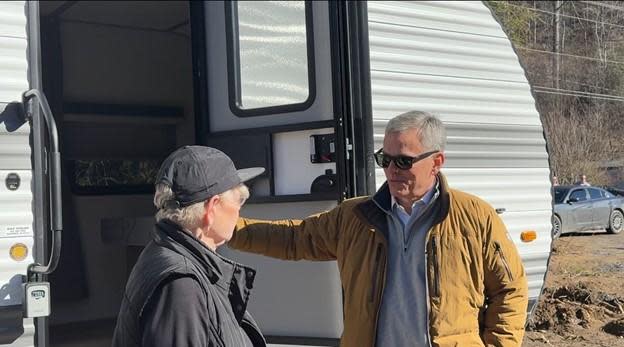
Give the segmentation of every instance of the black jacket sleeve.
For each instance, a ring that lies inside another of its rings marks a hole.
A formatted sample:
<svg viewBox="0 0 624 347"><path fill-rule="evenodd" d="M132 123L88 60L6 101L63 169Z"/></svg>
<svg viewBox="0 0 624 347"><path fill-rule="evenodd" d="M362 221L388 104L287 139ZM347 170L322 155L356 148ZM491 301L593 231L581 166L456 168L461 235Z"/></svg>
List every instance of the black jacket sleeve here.
<svg viewBox="0 0 624 347"><path fill-rule="evenodd" d="M161 284L148 301L140 318L140 322L142 329L142 345L155 347L186 346L215 346L217 341L210 341L210 320L206 312L207 306L207 298L199 283L193 277L180 277Z"/></svg>

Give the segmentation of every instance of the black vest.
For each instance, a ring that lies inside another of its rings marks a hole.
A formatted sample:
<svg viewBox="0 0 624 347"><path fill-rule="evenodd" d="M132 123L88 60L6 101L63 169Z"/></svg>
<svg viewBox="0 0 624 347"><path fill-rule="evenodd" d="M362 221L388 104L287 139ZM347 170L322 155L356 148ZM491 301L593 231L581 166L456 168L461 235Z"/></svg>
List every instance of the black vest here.
<svg viewBox="0 0 624 347"><path fill-rule="evenodd" d="M206 310L206 318L214 325L209 334L213 342L217 341L216 346L233 347L242 345L239 332L234 331L243 328L255 347L265 347L266 343L259 330L246 308L255 275L254 270L228 260L213 252L192 236L170 221L164 221L157 224L154 231L154 238L144 249L130 275L118 317L113 340L113 346L122 347L141 346L142 333L140 321L144 308L160 284L171 277L189 276L198 281L210 303ZM225 319L234 315L236 319Z"/></svg>

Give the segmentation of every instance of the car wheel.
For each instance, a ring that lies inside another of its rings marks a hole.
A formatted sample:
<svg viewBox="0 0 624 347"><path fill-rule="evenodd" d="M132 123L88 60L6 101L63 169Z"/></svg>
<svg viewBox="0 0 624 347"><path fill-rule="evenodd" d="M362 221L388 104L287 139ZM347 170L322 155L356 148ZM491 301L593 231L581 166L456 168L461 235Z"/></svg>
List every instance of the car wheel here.
<svg viewBox="0 0 624 347"><path fill-rule="evenodd" d="M607 230L609 233L616 234L620 233L624 228L624 216L622 212L618 210L613 210L610 216L609 223L609 227Z"/></svg>
<svg viewBox="0 0 624 347"><path fill-rule="evenodd" d="M556 215L553 215L552 220L552 229L551 236L552 234L552 239L557 239L561 234L561 227L562 225L560 217Z"/></svg>

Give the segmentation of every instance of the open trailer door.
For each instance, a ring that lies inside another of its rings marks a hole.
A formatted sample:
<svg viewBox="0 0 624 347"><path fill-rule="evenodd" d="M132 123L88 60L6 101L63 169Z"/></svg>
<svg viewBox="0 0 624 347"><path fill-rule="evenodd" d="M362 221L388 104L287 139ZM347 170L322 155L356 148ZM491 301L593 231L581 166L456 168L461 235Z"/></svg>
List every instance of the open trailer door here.
<svg viewBox="0 0 624 347"><path fill-rule="evenodd" d="M252 196L241 212L242 216L266 219L300 218L333 208L341 199L367 193L373 183L362 174L366 153L372 153L365 143L372 143L372 135L366 133L360 86L369 85L366 81L353 85L354 78L369 69L353 63L359 50L351 45L350 29L358 23L349 24L347 11L358 12L356 4L333 2L264 2L242 1L234 2L211 1L192 4L196 103L195 109L198 116L197 137L199 143L219 148L229 155L238 167L262 166L267 170L263 176L251 183ZM227 257L255 267L258 275L249 309L258 322L269 343L280 345L337 346L342 332L342 291L336 262L282 261L225 249L221 250Z"/></svg>

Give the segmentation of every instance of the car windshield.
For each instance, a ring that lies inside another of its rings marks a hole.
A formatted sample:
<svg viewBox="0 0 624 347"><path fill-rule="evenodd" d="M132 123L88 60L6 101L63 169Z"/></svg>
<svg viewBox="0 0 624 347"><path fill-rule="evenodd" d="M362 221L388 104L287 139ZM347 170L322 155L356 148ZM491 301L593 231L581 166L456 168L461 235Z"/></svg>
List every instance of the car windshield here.
<svg viewBox="0 0 624 347"><path fill-rule="evenodd" d="M558 187L554 188L554 200L556 204L563 203L563 201L565 197L570 189L571 188L563 188Z"/></svg>

